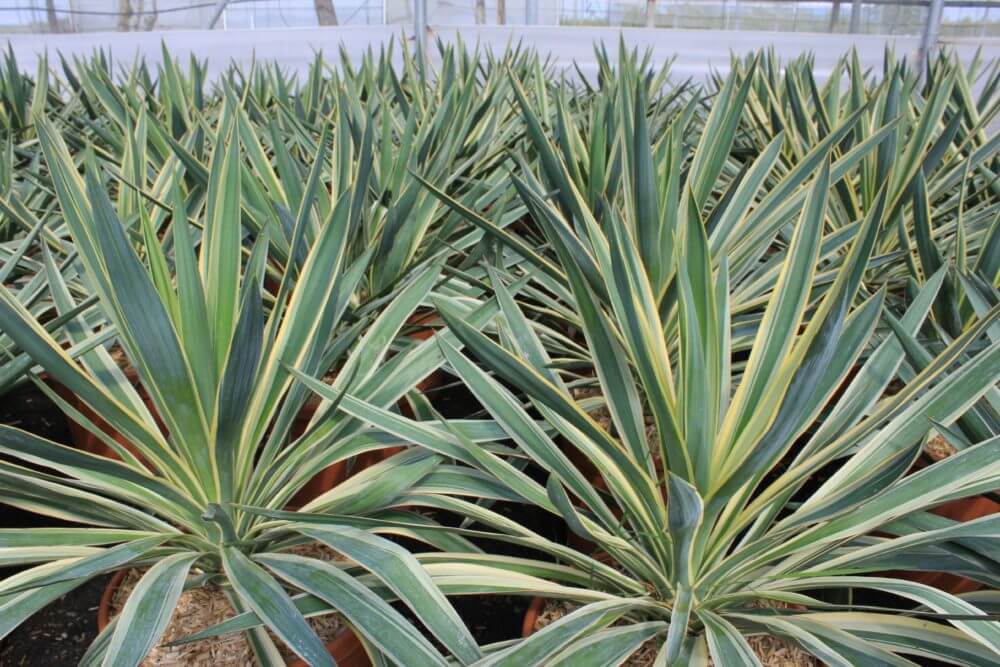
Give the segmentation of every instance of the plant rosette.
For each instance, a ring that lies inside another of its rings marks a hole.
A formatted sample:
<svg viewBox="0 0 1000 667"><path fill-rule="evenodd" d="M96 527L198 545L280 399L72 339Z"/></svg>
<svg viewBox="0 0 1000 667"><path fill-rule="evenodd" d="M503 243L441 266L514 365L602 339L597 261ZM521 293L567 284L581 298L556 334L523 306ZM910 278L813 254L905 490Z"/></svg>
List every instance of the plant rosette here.
<svg viewBox="0 0 1000 667"><path fill-rule="evenodd" d="M752 330L739 334L730 280L744 279L735 263L712 261L713 238L703 215L735 134L705 131L673 202L659 214L657 157L665 154L650 143L644 83L636 76L619 125L635 130L624 143L637 153L626 160L638 229L572 187L571 160L561 160L523 90L513 85L548 182L540 182L527 165L518 173L517 192L560 260L614 429L596 421L570 391L559 354L533 324L534 313L509 291L517 279L490 270L489 280L503 312L489 332L464 325L462 313L442 302L437 310L465 349L443 345L449 366L510 438L515 456L479 449L462 460L474 469L452 485L471 500L447 505L465 520L489 527L488 538L537 548L547 558L440 556L477 565L476 592L573 600L581 607L493 657L497 663L567 665L579 660L616 665L655 637L664 665L758 664L750 639L764 634L787 638L825 664L910 665L909 654L946 660L960 650L971 664L995 664L1000 628L988 607L915 582L879 575L890 570L960 569L979 581L996 582L996 567L986 552L994 526L982 520L881 539L876 536L945 502L994 489L1000 440L995 435L913 475L906 475L932 423L953 424L1000 380L1000 340L972 348L1000 318L998 306L978 316L891 396L884 395L906 353L897 337L877 339L874 330L886 314L885 293L863 287L881 231L903 204L910 174L883 187L846 239L838 267L827 272L823 251L835 187L843 175L835 145L856 126L859 114L843 120L810 153L811 169L792 169L781 185L786 211L758 205L750 217L763 227L792 231ZM573 532L614 558L614 568L490 509L496 497L522 499L526 507L560 516ZM710 113L706 128L735 128L754 75L727 79ZM371 410L370 424L443 451L456 436L426 421L413 425ZM816 591L863 590L905 598L917 608L916 616L900 614L895 606L838 606L813 597ZM908 335L922 328L945 275L939 270L916 292L898 322ZM605 481L605 493L563 451L568 444L585 456ZM651 219L667 225L657 241L639 243ZM543 480L523 473L523 458L543 469ZM806 613L790 607L759 607L760 600L805 606ZM946 553L929 564L920 558L929 547ZM836 464L836 471L815 487L808 483ZM948 92L932 92L936 108L947 104ZM647 437L646 414L655 419L655 440ZM672 253L661 253L660 239L673 243ZM855 158L878 146L874 143L851 154Z"/></svg>
<svg viewBox="0 0 1000 667"><path fill-rule="evenodd" d="M241 184L240 113L228 106L221 115L205 191L207 204L188 215L178 176L163 195L174 207L154 224L145 210L140 216L142 256L110 201L96 156L88 153L82 177L58 128L42 118L36 126L64 219L89 277L103 321L111 323L151 407L100 344L74 359L11 292L0 286L0 327L21 350L128 440L128 448L110 437L102 438L119 458L96 455L0 424L0 500L59 522L48 528L0 530L3 565L28 567L0 581L0 631L10 632L43 607L91 579L121 570L142 570L118 617L96 637L83 661L137 666L158 646L183 594L200 588L225 590L241 628L206 629L195 640L242 631L260 663L280 662L279 642L314 667L336 664L306 617L339 613L372 652L401 663L415 656L424 664L447 665L451 656L468 665L482 658L482 651L443 592L413 554L384 536L374 523L384 516L400 517L408 492L442 466L443 456L413 446L360 471L293 512L284 509L303 485L330 465L408 441L375 433L345 409L361 401L388 410L445 361L431 341L391 354L407 318L432 295L446 257L413 270L370 317L353 321L347 314L372 254L346 260L343 246L364 206L352 206L350 193L342 195L272 302L264 301L263 268L270 245L267 233L248 241L243 234ZM293 234L312 219L328 141L322 138ZM321 542L350 562L349 568L288 550L304 542ZM408 536L440 550L440 532L430 519L414 516ZM298 437L291 435L295 418L313 392L325 398L308 429ZM47 386L39 384L70 418L87 421L72 405ZM83 320L66 329L72 339L91 340L95 332ZM495 311L485 304L469 313L470 321L483 328ZM420 630L389 602L397 600L423 622ZM159 227L171 230L173 257L168 262ZM341 371L331 386L320 380L332 367Z"/></svg>

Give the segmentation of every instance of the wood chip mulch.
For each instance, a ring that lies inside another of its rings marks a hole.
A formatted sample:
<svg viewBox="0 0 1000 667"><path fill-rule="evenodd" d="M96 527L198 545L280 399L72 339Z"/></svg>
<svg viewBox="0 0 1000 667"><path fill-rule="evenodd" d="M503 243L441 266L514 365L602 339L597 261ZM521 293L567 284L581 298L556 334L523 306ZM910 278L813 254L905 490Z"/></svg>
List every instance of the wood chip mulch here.
<svg viewBox="0 0 1000 667"><path fill-rule="evenodd" d="M764 667L820 667L822 663L803 649L799 645L779 637L768 635L755 635L746 638L749 645ZM534 628L536 632L579 608L579 605L563 600L551 600L546 603L535 622ZM622 663L622 667L650 667L654 663L663 641L663 637L655 637L646 642ZM709 665L714 667L714 663L710 658Z"/></svg>
<svg viewBox="0 0 1000 667"><path fill-rule="evenodd" d="M215 587L202 587L185 591L179 598L174 614L161 639L161 643L153 649L142 663L142 667L251 667L256 664L252 648L242 632L174 646L166 645L228 619L236 613L223 589ZM332 641L344 627L338 614L327 614L307 619L310 625L324 643ZM144 572L134 569L129 571L112 600L111 617L117 616ZM328 561L343 560L334 552L323 545L307 544L288 549L289 553ZM296 657L292 651L273 635L269 633L285 660L290 661Z"/></svg>

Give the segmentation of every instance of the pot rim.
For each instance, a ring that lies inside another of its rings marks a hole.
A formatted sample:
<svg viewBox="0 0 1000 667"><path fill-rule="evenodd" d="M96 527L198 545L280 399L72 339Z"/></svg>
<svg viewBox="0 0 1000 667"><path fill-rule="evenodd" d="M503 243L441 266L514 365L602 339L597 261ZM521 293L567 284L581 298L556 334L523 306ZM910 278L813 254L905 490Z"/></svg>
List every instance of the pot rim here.
<svg viewBox="0 0 1000 667"><path fill-rule="evenodd" d="M105 587L99 602L97 613L98 633L103 632L111 622L110 610L115 594L128 572L128 568L123 568L116 571Z"/></svg>
<svg viewBox="0 0 1000 667"><path fill-rule="evenodd" d="M546 598L539 596L535 596L532 600L525 612L522 624L522 637L527 637L531 635L535 632L534 625L544 608L545 603L547 602Z"/></svg>

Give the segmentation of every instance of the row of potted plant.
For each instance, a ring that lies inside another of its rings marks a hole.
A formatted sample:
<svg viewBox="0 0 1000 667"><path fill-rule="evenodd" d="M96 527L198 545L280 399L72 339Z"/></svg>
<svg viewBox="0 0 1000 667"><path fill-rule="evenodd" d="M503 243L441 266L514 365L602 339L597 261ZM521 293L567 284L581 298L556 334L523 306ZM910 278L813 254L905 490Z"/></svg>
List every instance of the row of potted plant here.
<svg viewBox="0 0 1000 667"><path fill-rule="evenodd" d="M204 62L115 65L106 53L23 74L9 52L0 83L0 118L5 138L0 205L0 392L33 382L75 424L76 447L0 425L0 502L51 518L52 528L0 528L0 563L20 569L0 582L0 637L89 579L114 574L102 603L100 631L81 664L158 665L191 662L334 665L764 665L778 653L805 665L995 664L1000 656L996 494L1000 481L1000 195L997 191L997 66L942 54L919 73L887 53L883 72L872 75L849 53L822 82L807 57L783 64L767 51L732 60L730 73L702 84L679 83L645 54L597 47L598 78L561 76L532 51L483 52L458 43L426 62L392 46L355 64L318 58L300 79L269 62L231 68L209 83ZM455 597L497 595L532 599L521 637L482 643L453 604ZM568 534L562 539L533 529L528 515L548 516Z"/></svg>

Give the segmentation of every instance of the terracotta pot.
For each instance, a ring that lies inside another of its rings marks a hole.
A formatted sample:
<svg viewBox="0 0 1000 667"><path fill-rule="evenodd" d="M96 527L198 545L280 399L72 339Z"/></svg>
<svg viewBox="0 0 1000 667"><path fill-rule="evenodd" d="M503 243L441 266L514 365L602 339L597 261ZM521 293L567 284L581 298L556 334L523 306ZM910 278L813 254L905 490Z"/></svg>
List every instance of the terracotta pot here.
<svg viewBox="0 0 1000 667"><path fill-rule="evenodd" d="M975 496L948 502L931 510L935 514L956 521L965 522L1000 513L1000 504L983 496ZM943 572L916 572L909 571L893 573L901 578L925 584L953 594L966 593L982 589L983 585L967 578ZM924 455L913 465L912 473L941 459Z"/></svg>
<svg viewBox="0 0 1000 667"><path fill-rule="evenodd" d="M351 629L346 628L325 646L340 667L371 667L372 663L360 640ZM129 571L123 569L116 572L102 593L97 613L98 632L104 632L111 620L111 606L116 592ZM292 667L309 667L304 661L296 659L288 664Z"/></svg>
<svg viewBox="0 0 1000 667"><path fill-rule="evenodd" d="M534 627L540 614L544 609L546 599L542 597L534 597L528 607L525 613L522 625L522 637L527 637L534 633Z"/></svg>
<svg viewBox="0 0 1000 667"><path fill-rule="evenodd" d="M403 449L403 447L391 447L358 454L351 462L340 461L329 466L316 475L299 490L285 507L293 510L301 507L360 471L390 457ZM318 397L312 397L306 403L296 418L291 430L291 437L296 438L302 435L319 406L321 401Z"/></svg>
<svg viewBox="0 0 1000 667"><path fill-rule="evenodd" d="M287 507L293 509L301 507L360 471L384 460L401 451L404 447L392 447L364 453L354 458L351 466L345 461L338 462L325 469L309 481L292 499ZM411 339L421 341L431 338L436 331L431 325L439 322L438 316L432 312L416 312L408 318L407 325L419 328L407 335ZM322 400L314 396L308 400L296 419L292 429L292 437L298 437L304 432ZM421 391L427 391L443 384L446 375L439 370L431 374L416 386ZM412 411L404 398L397 404L404 415L412 417Z"/></svg>
<svg viewBox="0 0 1000 667"><path fill-rule="evenodd" d="M417 329L409 333L408 337L415 341L427 341L436 333L435 324L441 325L441 319L433 312L423 312L419 311L414 313L408 318L407 325ZM437 369L417 384L417 389L424 392L437 388L445 383L447 376L442 370ZM404 398L401 403L406 403Z"/></svg>
<svg viewBox="0 0 1000 667"><path fill-rule="evenodd" d="M433 312L423 311L419 311L410 315L406 324L417 329L408 334L409 338L422 341L430 339L436 332L434 326L443 324L437 314Z"/></svg>
<svg viewBox="0 0 1000 667"><path fill-rule="evenodd" d="M355 457L350 467L346 460L333 464L319 473L298 491L286 507L290 509L297 509L362 470L378 463L401 451L404 447L392 447L361 454ZM430 326L440 321L435 312L417 312L408 317L407 324L419 329L408 334L409 338L421 341L431 338L436 330ZM322 401L314 395L306 403L297 417L292 428L292 438L298 437L303 434ZM443 384L446 376L442 371L436 370L416 386L421 391L427 391ZM412 417L412 412L404 397L398 403L399 408L404 415Z"/></svg>
<svg viewBox="0 0 1000 667"><path fill-rule="evenodd" d="M116 592L118 588L127 575L128 570L122 569L115 572L105 588L100 599L97 614L98 632L103 632L109 624L111 620L111 606Z"/></svg>
<svg viewBox="0 0 1000 667"><path fill-rule="evenodd" d="M966 522L1000 512L1000 504L983 497L976 497L951 502L933 510L933 513L955 520ZM983 589L983 584L967 578L952 574L937 572L909 572L906 578L935 587L953 594L966 593Z"/></svg>
<svg viewBox="0 0 1000 667"><path fill-rule="evenodd" d="M323 493L333 488L347 478L347 461L340 461L329 466L309 480L293 497L286 506L287 509L298 509ZM306 402L295 419L291 428L291 438L297 438L304 433L321 402L320 398L312 396Z"/></svg>
<svg viewBox="0 0 1000 667"><path fill-rule="evenodd" d="M957 521L966 522L988 516L1000 512L1000 504L981 495L969 498L952 501L931 510L935 514ZM941 572L908 572L906 578L917 582L926 584L953 594L958 594L970 592L982 589L984 584L960 576Z"/></svg>
<svg viewBox="0 0 1000 667"><path fill-rule="evenodd" d="M525 613L522 625L522 637L527 637L535 632L534 626L539 616L544 610L547 599L543 597L537 596L533 597ZM591 553L591 557L600 562L606 564L611 564L612 560L611 556L607 552L601 551Z"/></svg>
<svg viewBox="0 0 1000 667"><path fill-rule="evenodd" d="M403 450L403 447L391 447L360 454L354 457L349 471L347 461L341 461L331 465L316 475L294 495L292 499L285 507L290 510L297 510L315 498L338 485L359 472L378 463Z"/></svg>
<svg viewBox="0 0 1000 667"><path fill-rule="evenodd" d="M53 379L47 380L55 392L102 431L126 449L141 459L137 449L131 444L127 438L116 430L78 396L63 385ZM81 424L67 416L67 420L74 445L77 449L116 460L121 460L115 450ZM121 368L127 379L133 386L154 418L162 433L168 434L166 426L159 417L148 394L142 387L139 381L137 371L131 366Z"/></svg>
<svg viewBox="0 0 1000 667"><path fill-rule="evenodd" d="M340 461L326 468L309 480L292 498L286 506L287 510L297 510L312 500L341 483L347 476L347 467L345 461Z"/></svg>
<svg viewBox="0 0 1000 667"><path fill-rule="evenodd" d="M327 649L339 667L371 667L373 664L360 640L352 630L346 629L332 641L326 644ZM289 663L289 667L310 667L305 661L298 659Z"/></svg>

